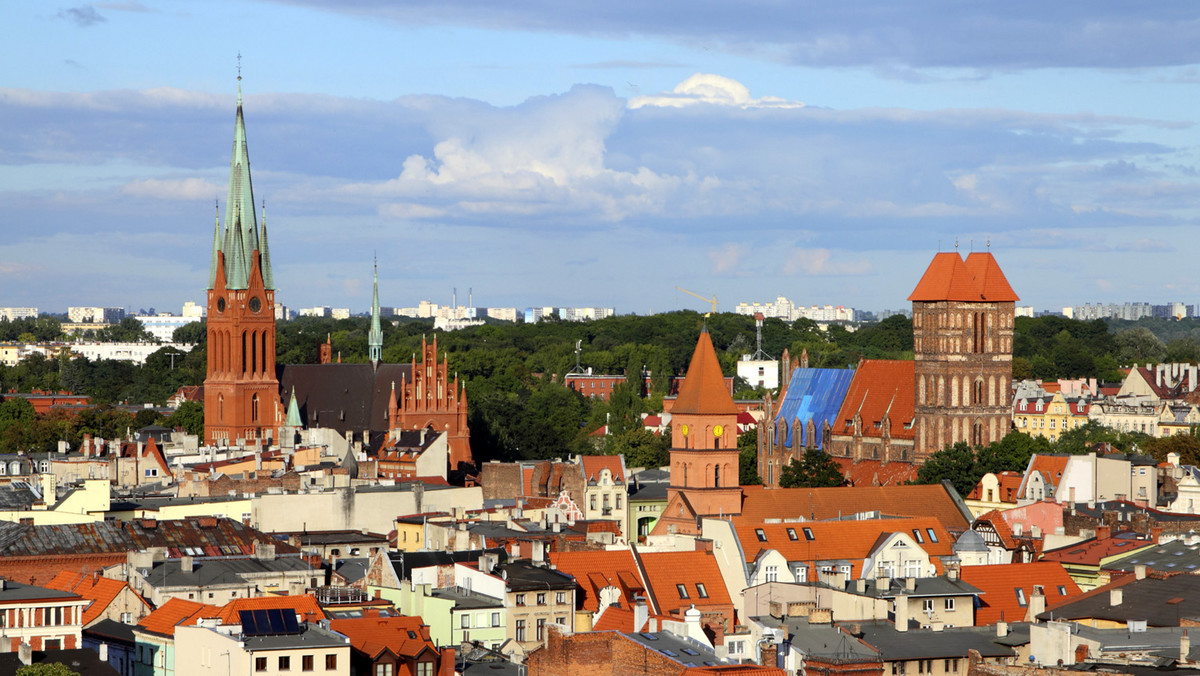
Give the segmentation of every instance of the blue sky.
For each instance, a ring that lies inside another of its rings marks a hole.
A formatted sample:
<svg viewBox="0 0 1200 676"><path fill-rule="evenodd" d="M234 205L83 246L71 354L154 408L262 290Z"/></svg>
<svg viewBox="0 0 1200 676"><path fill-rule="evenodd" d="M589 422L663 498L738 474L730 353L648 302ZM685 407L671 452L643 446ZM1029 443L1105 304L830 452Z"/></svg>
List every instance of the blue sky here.
<svg viewBox="0 0 1200 676"><path fill-rule="evenodd" d="M378 253L383 304L449 303L452 287L482 306L607 305L635 313L704 306L674 286L717 295L723 306L784 295L799 303L899 309L935 251L991 247L1023 302L1041 308L1096 301L1200 302L1198 216L1200 16L1193 3L893 3L660 1L590 3L351 0L247 2L141 1L84 4L10 3L0 10L8 38L0 45L0 194L6 207L0 215L0 305L35 305L50 311L91 304L170 309L203 297L214 206L227 181L239 51L256 198L266 201L279 298L288 305L368 307L372 257Z"/></svg>

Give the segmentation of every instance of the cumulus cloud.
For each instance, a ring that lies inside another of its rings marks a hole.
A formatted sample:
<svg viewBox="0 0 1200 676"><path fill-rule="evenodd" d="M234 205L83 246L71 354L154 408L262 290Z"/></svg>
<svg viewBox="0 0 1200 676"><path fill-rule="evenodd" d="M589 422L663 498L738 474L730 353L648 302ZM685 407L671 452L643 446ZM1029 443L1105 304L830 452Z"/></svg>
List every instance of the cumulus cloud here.
<svg viewBox="0 0 1200 676"><path fill-rule="evenodd" d="M743 109L754 108L803 108L805 103L789 101L775 97L752 98L748 88L737 80L714 74L696 73L679 84L669 93L635 97L629 103L630 108L635 109L647 106L664 107L682 107L700 104L705 104L738 107Z"/></svg>
<svg viewBox="0 0 1200 676"><path fill-rule="evenodd" d="M708 252L713 271L718 274L727 274L736 272L742 260L749 251L748 247L742 243L730 242L713 249Z"/></svg>
<svg viewBox="0 0 1200 676"><path fill-rule="evenodd" d="M58 17L71 22L80 27L90 27L108 20L103 16L91 5L84 5L77 7L64 9L59 12Z"/></svg>
<svg viewBox="0 0 1200 676"><path fill-rule="evenodd" d="M135 180L122 186L121 191L127 195L167 200L185 200L212 199L225 194L225 187L201 178L187 178L183 179L153 179Z"/></svg>
<svg viewBox="0 0 1200 676"><path fill-rule="evenodd" d="M792 275L800 273L815 276L843 276L864 275L872 272L872 265L868 260L864 259L849 261L836 261L832 259L831 250L823 248L795 248L789 254L784 266L785 274Z"/></svg>

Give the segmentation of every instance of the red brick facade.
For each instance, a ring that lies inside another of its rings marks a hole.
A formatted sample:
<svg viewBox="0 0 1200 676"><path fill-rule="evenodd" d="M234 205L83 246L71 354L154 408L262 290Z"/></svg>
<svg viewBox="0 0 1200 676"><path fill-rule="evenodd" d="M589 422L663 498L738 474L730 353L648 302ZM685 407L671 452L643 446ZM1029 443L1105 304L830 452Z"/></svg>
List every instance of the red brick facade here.
<svg viewBox="0 0 1200 676"><path fill-rule="evenodd" d="M473 465L469 439L468 412L465 388L460 385L457 375L450 380L447 358L439 361L436 336L431 344L422 339L422 358L419 363L414 356L411 366L412 381L402 380L392 392L388 410L389 430L414 430L430 428L447 434L449 447L449 463L451 470L459 469L461 465Z"/></svg>

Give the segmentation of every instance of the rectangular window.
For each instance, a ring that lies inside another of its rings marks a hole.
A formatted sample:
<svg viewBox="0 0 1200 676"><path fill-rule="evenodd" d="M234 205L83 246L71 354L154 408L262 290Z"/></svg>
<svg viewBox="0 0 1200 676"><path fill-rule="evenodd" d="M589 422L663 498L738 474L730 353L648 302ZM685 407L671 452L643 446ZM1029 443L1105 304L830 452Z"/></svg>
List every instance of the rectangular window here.
<svg viewBox="0 0 1200 676"><path fill-rule="evenodd" d="M255 672L263 672L267 671L267 657L255 657Z"/></svg>
<svg viewBox="0 0 1200 676"><path fill-rule="evenodd" d="M546 622L545 618L538 618L536 622L536 630L537 640L540 641L544 639L545 623Z"/></svg>
<svg viewBox="0 0 1200 676"><path fill-rule="evenodd" d="M306 671L306 672L314 670L314 657L311 655L303 655L302 658L302 671Z"/></svg>
<svg viewBox="0 0 1200 676"><path fill-rule="evenodd" d="M704 583L696 583L697 591L699 598L708 598L709 596L706 589Z"/></svg>
<svg viewBox="0 0 1200 676"><path fill-rule="evenodd" d="M799 540L795 528L787 528L786 531L788 536L790 540L794 541Z"/></svg>
<svg viewBox="0 0 1200 676"><path fill-rule="evenodd" d="M515 639L519 642L525 642L526 622L524 619L516 620L515 635Z"/></svg>
<svg viewBox="0 0 1200 676"><path fill-rule="evenodd" d="M392 676L392 664L376 664L375 667L375 676Z"/></svg>
<svg viewBox="0 0 1200 676"><path fill-rule="evenodd" d="M491 627L500 627L500 612L495 612L491 614Z"/></svg>
<svg viewBox="0 0 1200 676"><path fill-rule="evenodd" d="M681 599L685 599L689 598L688 592L685 584L677 584L677 591Z"/></svg>
<svg viewBox="0 0 1200 676"><path fill-rule="evenodd" d="M778 574L776 566L766 566L765 573L765 582L778 582Z"/></svg>
<svg viewBox="0 0 1200 676"><path fill-rule="evenodd" d="M420 662L417 666L416 676L433 676L433 670L434 664L431 662Z"/></svg>
<svg viewBox="0 0 1200 676"><path fill-rule="evenodd" d="M556 604L563 604L567 602L566 597L566 592L556 592Z"/></svg>
<svg viewBox="0 0 1200 676"><path fill-rule="evenodd" d="M807 566L802 565L796 567L794 571L794 575L796 583L803 583L807 581Z"/></svg>
<svg viewBox="0 0 1200 676"><path fill-rule="evenodd" d="M290 656L283 655L278 657L277 667L279 671L285 671L290 670Z"/></svg>
<svg viewBox="0 0 1200 676"><path fill-rule="evenodd" d="M327 654L325 657L325 666L326 670L337 670L337 654Z"/></svg>
<svg viewBox="0 0 1200 676"><path fill-rule="evenodd" d="M810 541L815 540L815 536L811 528L805 527L802 529L807 540Z"/></svg>
<svg viewBox="0 0 1200 676"><path fill-rule="evenodd" d="M754 530L758 541L762 542L766 542L767 538L763 529L759 528Z"/></svg>
<svg viewBox="0 0 1200 676"><path fill-rule="evenodd" d="M924 539L920 529L912 529L912 532L918 544L924 544Z"/></svg>
<svg viewBox="0 0 1200 676"><path fill-rule="evenodd" d="M525 594L516 594L515 601L516 605L525 605Z"/></svg>
<svg viewBox="0 0 1200 676"><path fill-rule="evenodd" d="M935 533L935 531L931 528L927 528L926 531L928 535L930 543L938 543L939 541Z"/></svg>
<svg viewBox="0 0 1200 676"><path fill-rule="evenodd" d="M944 610L948 612L952 612L956 610L955 598L946 598L944 601Z"/></svg>
<svg viewBox="0 0 1200 676"><path fill-rule="evenodd" d="M1018 602L1021 607L1025 607L1027 604L1025 594L1022 588L1017 588L1013 591L1015 591L1018 601Z"/></svg>
<svg viewBox="0 0 1200 676"><path fill-rule="evenodd" d="M460 627L465 629L470 627L469 615L464 613L464 614L460 616Z"/></svg>
<svg viewBox="0 0 1200 676"><path fill-rule="evenodd" d="M546 593L538 593L536 596L537 605L545 605L546 601Z"/></svg>
<svg viewBox="0 0 1200 676"><path fill-rule="evenodd" d="M922 608L923 612L930 613L934 611L934 599L923 599L922 604Z"/></svg>

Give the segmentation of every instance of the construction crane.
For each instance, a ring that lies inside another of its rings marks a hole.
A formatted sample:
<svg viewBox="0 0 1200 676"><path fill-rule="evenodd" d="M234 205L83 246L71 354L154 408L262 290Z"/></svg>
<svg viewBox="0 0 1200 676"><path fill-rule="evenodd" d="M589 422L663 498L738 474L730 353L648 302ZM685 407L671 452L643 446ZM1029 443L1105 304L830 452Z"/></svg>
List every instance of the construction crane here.
<svg viewBox="0 0 1200 676"><path fill-rule="evenodd" d="M681 291L711 304L711 311L705 315L707 317L717 313L718 303L717 297L713 294L712 298L707 298L699 294L684 288L676 286L677 290Z"/></svg>

